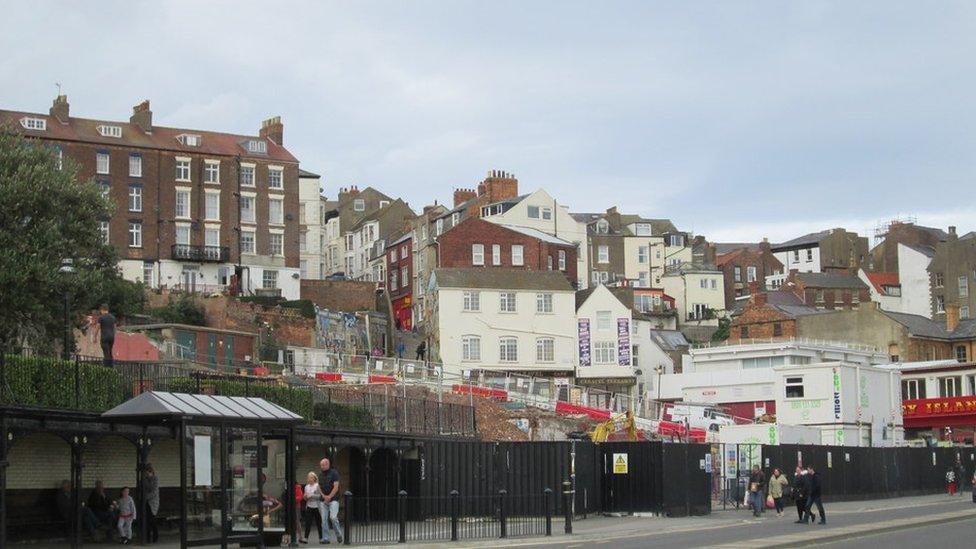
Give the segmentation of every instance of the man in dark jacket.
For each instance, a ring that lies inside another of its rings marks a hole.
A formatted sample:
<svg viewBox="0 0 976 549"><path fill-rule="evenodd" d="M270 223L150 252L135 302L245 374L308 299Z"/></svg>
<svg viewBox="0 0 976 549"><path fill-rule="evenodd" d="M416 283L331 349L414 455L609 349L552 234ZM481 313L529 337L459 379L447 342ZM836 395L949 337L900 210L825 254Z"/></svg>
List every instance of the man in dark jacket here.
<svg viewBox="0 0 976 549"><path fill-rule="evenodd" d="M798 519L795 523L800 523L804 522L804 518L806 511L807 497L809 490L807 471L799 465L796 469L792 485L796 508L798 515Z"/></svg>
<svg viewBox="0 0 976 549"><path fill-rule="evenodd" d="M759 517L765 508L765 504L764 489L766 485L766 476L761 470L758 465L754 465L749 478L750 502L753 509L753 513L755 517Z"/></svg>
<svg viewBox="0 0 976 549"><path fill-rule="evenodd" d="M826 518L824 508L821 500L822 494L821 492L822 488L821 479L812 464L808 469L809 494L806 509L806 515L803 522L805 523L813 520L813 516L811 512L813 505L816 504L820 519L819 524L826 524Z"/></svg>

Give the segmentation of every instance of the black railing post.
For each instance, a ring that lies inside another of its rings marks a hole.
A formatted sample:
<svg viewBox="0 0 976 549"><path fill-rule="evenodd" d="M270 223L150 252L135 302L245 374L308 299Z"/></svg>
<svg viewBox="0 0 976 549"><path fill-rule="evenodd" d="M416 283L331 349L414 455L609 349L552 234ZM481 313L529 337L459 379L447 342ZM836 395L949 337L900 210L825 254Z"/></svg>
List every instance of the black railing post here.
<svg viewBox="0 0 976 549"><path fill-rule="evenodd" d="M399 537L398 539L399 543L406 543L406 503L407 493L405 490L401 490L398 494L397 507L397 512L399 528Z"/></svg>
<svg viewBox="0 0 976 549"><path fill-rule="evenodd" d="M74 391L75 409L80 409L81 382L80 377L80 363L78 355L76 354L74 364Z"/></svg>
<svg viewBox="0 0 976 549"><path fill-rule="evenodd" d="M343 520L343 528L344 532L343 541L345 545L351 545L351 525L353 517L353 495L351 491L346 491L344 494L345 504L345 508Z"/></svg>
<svg viewBox="0 0 976 549"><path fill-rule="evenodd" d="M499 498L499 512L500 534L500 538L507 538L507 514L506 506L507 492L505 489L501 489L498 494Z"/></svg>
<svg viewBox="0 0 976 549"><path fill-rule="evenodd" d="M545 536L552 536L552 495L553 493L551 489L547 487L544 490L543 504L544 508L545 524Z"/></svg>
<svg viewBox="0 0 976 549"><path fill-rule="evenodd" d="M564 530L565 534L572 534L573 532L572 526L573 516L572 504L573 492L571 489L571 484L568 480L563 482L563 501L565 521L565 528Z"/></svg>
<svg viewBox="0 0 976 549"><path fill-rule="evenodd" d="M245 395L246 397L250 397L250 379L249 375L246 371L245 374L245 379L244 377L245 385Z"/></svg>
<svg viewBox="0 0 976 549"><path fill-rule="evenodd" d="M451 503L451 541L458 541L458 532L460 509L459 491L455 490L450 491Z"/></svg>

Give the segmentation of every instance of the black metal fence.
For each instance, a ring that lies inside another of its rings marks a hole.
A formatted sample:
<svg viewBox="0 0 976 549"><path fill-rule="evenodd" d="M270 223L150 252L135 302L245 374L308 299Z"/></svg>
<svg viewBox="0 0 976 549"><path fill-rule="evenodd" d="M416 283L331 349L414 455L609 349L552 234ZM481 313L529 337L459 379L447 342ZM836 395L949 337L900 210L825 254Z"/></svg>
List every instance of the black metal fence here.
<svg viewBox="0 0 976 549"><path fill-rule="evenodd" d="M537 494L510 494L504 489L493 495L474 495L462 496L456 489L447 496L411 496L404 490L395 497L356 497L350 492L345 492L342 519L345 544L371 545L412 541L454 541L551 535L555 496L549 488Z"/></svg>
<svg viewBox="0 0 976 549"><path fill-rule="evenodd" d="M369 388L322 387L301 383L290 383L284 379L221 373L189 366L180 363L115 361L113 367L104 367L100 358L76 357L71 360L31 356L0 354L0 405L103 412L147 390L264 398L300 414L312 424L343 430L469 437L476 436L475 412L472 406L404 396L390 392L383 394Z"/></svg>

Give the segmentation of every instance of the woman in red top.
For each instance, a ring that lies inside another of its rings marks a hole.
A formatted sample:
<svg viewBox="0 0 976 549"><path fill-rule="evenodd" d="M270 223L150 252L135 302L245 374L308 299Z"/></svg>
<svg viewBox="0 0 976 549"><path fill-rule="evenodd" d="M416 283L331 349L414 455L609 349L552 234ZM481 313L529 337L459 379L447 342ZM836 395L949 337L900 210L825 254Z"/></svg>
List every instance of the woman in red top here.
<svg viewBox="0 0 976 549"><path fill-rule="evenodd" d="M294 504L295 508L294 517L294 527L295 535L299 537L299 543L307 543L307 539L301 537L302 530L301 525L301 520L304 501L304 487L300 484L296 483L294 490Z"/></svg>

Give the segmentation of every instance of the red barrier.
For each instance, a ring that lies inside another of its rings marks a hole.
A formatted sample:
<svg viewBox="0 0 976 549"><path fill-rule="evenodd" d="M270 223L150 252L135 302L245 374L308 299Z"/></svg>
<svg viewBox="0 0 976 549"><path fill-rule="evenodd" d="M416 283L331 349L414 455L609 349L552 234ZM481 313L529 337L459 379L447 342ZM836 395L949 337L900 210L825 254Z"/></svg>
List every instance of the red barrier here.
<svg viewBox="0 0 976 549"><path fill-rule="evenodd" d="M560 401L556 403L555 411L560 414L573 415L585 415L595 420L606 421L611 418L611 411L600 409L576 405Z"/></svg>
<svg viewBox="0 0 976 549"><path fill-rule="evenodd" d="M367 380L369 384L389 384L396 383L397 381L396 377L392 376L378 375L370 375Z"/></svg>
<svg viewBox="0 0 976 549"><path fill-rule="evenodd" d="M255 367L253 370L253 375L258 376L266 376L270 374L270 369L265 367Z"/></svg>
<svg viewBox="0 0 976 549"><path fill-rule="evenodd" d="M315 379L332 383L337 383L342 381L342 373L315 373Z"/></svg>
<svg viewBox="0 0 976 549"><path fill-rule="evenodd" d="M457 394L470 394L501 401L508 401L508 392L503 389L498 389L479 387L477 386L456 384L452 386L452 391Z"/></svg>

